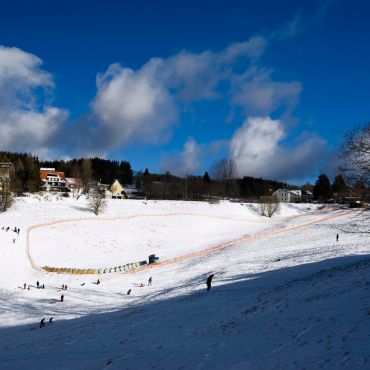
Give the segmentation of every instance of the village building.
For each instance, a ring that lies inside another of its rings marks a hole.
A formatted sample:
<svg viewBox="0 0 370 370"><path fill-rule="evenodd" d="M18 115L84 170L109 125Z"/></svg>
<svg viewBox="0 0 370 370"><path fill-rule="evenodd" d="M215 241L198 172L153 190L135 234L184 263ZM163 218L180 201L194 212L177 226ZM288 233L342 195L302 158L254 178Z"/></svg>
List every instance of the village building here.
<svg viewBox="0 0 370 370"><path fill-rule="evenodd" d="M72 191L77 191L83 188L83 184L81 179L77 178L71 178L67 177L65 178L66 188Z"/></svg>
<svg viewBox="0 0 370 370"><path fill-rule="evenodd" d="M14 165L10 162L0 162L0 180L5 181L3 180L7 181L11 179L10 178L15 172Z"/></svg>
<svg viewBox="0 0 370 370"><path fill-rule="evenodd" d="M310 202L313 198L313 194L310 192L306 190L294 189L296 190L282 189L278 189L271 194L275 197L276 197L279 202L297 203L300 202Z"/></svg>
<svg viewBox="0 0 370 370"><path fill-rule="evenodd" d="M55 168L40 168L40 179L42 182L41 190L45 191L49 191L62 192L66 191L66 180L64 172L56 171L55 172Z"/></svg>
<svg viewBox="0 0 370 370"><path fill-rule="evenodd" d="M127 198L127 194L124 188L121 184L116 178L107 188L106 191L106 196L108 196L114 199L116 198L120 199L124 199Z"/></svg>

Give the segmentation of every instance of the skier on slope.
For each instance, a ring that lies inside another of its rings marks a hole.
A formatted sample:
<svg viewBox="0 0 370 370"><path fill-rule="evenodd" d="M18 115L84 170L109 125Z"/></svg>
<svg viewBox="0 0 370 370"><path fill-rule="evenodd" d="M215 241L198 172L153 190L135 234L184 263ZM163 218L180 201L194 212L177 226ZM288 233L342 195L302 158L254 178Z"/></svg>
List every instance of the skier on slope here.
<svg viewBox="0 0 370 370"><path fill-rule="evenodd" d="M207 279L206 283L207 287L207 291L209 291L211 289L211 285L214 274L211 274Z"/></svg>
<svg viewBox="0 0 370 370"><path fill-rule="evenodd" d="M148 281L148 286L151 286L152 284L152 277L150 277Z"/></svg>
<svg viewBox="0 0 370 370"><path fill-rule="evenodd" d="M127 295L130 295L131 294L131 290L130 288L127 292Z"/></svg>

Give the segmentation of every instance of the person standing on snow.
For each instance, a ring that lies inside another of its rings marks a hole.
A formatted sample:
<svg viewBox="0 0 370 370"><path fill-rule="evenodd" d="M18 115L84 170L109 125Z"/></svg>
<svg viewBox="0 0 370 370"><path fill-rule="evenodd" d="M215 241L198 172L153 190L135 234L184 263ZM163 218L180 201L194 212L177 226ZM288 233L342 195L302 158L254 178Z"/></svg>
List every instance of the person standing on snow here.
<svg viewBox="0 0 370 370"><path fill-rule="evenodd" d="M209 291L211 289L211 285L213 277L214 277L214 274L211 274L207 279L206 283L207 287L207 291Z"/></svg>
<svg viewBox="0 0 370 370"><path fill-rule="evenodd" d="M40 322L40 328L44 327L45 325L44 320L45 322L45 318L42 318Z"/></svg>
<svg viewBox="0 0 370 370"><path fill-rule="evenodd" d="M49 325L52 325L53 321L53 317L50 317L49 321Z"/></svg>
<svg viewBox="0 0 370 370"><path fill-rule="evenodd" d="M40 285L38 280L36 283L37 289L39 289L39 285Z"/></svg>
<svg viewBox="0 0 370 370"><path fill-rule="evenodd" d="M339 239L339 234L337 234L336 236L336 240L338 243Z"/></svg>
<svg viewBox="0 0 370 370"><path fill-rule="evenodd" d="M64 295L62 293L60 301L63 302L64 302Z"/></svg>
<svg viewBox="0 0 370 370"><path fill-rule="evenodd" d="M152 277L150 277L148 281L148 286L151 286L152 284Z"/></svg>
<svg viewBox="0 0 370 370"><path fill-rule="evenodd" d="M131 294L131 290L130 288L127 292L127 295L130 295Z"/></svg>

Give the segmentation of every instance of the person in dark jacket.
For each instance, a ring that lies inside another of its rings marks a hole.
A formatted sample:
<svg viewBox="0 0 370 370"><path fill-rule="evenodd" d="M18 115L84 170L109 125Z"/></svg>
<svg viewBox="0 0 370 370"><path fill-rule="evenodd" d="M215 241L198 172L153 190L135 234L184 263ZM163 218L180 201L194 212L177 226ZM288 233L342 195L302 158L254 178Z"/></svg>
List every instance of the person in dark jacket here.
<svg viewBox="0 0 370 370"><path fill-rule="evenodd" d="M40 328L44 327L45 325L44 320L45 322L45 318L42 318L40 322Z"/></svg>
<svg viewBox="0 0 370 370"><path fill-rule="evenodd" d="M52 325L53 321L53 317L50 317L49 321L49 325Z"/></svg>
<svg viewBox="0 0 370 370"><path fill-rule="evenodd" d="M37 289L39 289L39 285L40 285L38 280L36 283Z"/></svg>
<svg viewBox="0 0 370 370"><path fill-rule="evenodd" d="M127 295L130 295L131 294L131 290L130 288L127 292Z"/></svg>
<svg viewBox="0 0 370 370"><path fill-rule="evenodd" d="M152 277L150 277L148 281L148 286L151 286L152 284Z"/></svg>
<svg viewBox="0 0 370 370"><path fill-rule="evenodd" d="M339 234L337 234L336 236L336 240L338 243L339 239Z"/></svg>
<svg viewBox="0 0 370 370"><path fill-rule="evenodd" d="M211 285L213 277L214 277L214 274L211 274L207 279L206 283L207 287L207 291L209 291L211 289Z"/></svg>
<svg viewBox="0 0 370 370"><path fill-rule="evenodd" d="M62 302L64 302L64 296L62 293L60 300Z"/></svg>

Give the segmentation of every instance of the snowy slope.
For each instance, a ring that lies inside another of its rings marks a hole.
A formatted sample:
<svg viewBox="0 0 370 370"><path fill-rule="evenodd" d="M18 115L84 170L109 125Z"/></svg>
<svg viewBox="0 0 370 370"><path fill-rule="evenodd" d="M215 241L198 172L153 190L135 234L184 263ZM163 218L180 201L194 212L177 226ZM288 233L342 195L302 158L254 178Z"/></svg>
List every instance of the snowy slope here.
<svg viewBox="0 0 370 370"><path fill-rule="evenodd" d="M259 216L252 206L226 202L216 205L193 202L175 202L111 201L102 219L75 221L40 227L31 233L30 248L33 258L41 265L45 262L83 264L115 263L121 254L120 246L125 245L125 254L133 260L155 247L167 258L209 247L243 235L277 229L286 231L247 241L209 255L132 274L105 274L100 277L101 285L95 285L96 277L50 274L32 269L25 253L27 228L35 224L90 217L84 199L39 199L32 197L19 200L15 208L0 216L0 226L21 227L20 235L0 229L0 290L1 298L0 323L0 370L25 368L46 369L196 368L275 369L298 368L367 368L370 360L368 347L370 310L369 292L370 270L368 239L354 234L340 234L340 241L335 243L336 225L347 222L349 215L291 230L291 226L322 218L325 214L309 215L307 205L284 206L279 216L269 219ZM47 286L44 290L22 290L23 282L35 285L36 279ZM39 330L40 318L54 316L55 324ZM215 273L213 288L207 294L204 281L209 273ZM153 286L147 286L148 277L153 276ZM68 284L68 291L60 290L61 284ZM62 292L66 302L58 302ZM133 295L127 296L126 291L131 288ZM341 212L328 210L327 215ZM127 216L134 216L127 225Z"/></svg>

